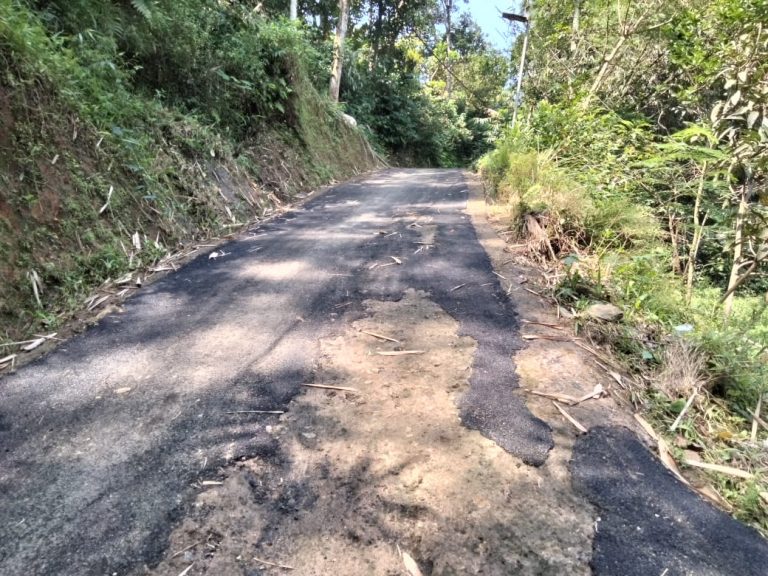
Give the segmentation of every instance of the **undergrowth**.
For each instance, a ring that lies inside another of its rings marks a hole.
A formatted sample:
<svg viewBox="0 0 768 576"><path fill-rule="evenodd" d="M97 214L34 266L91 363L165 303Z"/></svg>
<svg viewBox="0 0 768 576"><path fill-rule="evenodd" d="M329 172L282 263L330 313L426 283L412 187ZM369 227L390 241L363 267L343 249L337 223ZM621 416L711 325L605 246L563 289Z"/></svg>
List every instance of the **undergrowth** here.
<svg viewBox="0 0 768 576"><path fill-rule="evenodd" d="M0 274L0 341L20 340L35 332L56 328L100 283L152 265L162 257L192 241L229 232L236 225L261 216L298 191L367 169L377 163L361 132L342 123L338 108L318 93L309 76L317 56L304 31L285 20L267 20L243 8L195 0L147 3L152 13L143 13L128 3L107 3L96 12L90 2L31 2L0 0Z"/></svg>
<svg viewBox="0 0 768 576"><path fill-rule="evenodd" d="M544 266L558 269L560 281L552 290L561 305L576 312L583 332L598 344L607 345L643 386L635 402L667 439L680 463L691 459L738 468L752 474L749 480L722 474L705 474L736 516L768 534L768 449L768 429L752 422L758 399L768 391L768 302L760 292L760 280L736 296L731 313L724 313L721 269L727 266L728 231L711 222L703 241L709 243L707 259L696 262L690 289L684 254L690 247L690 236L670 228L666 187L683 185L679 182L663 180L672 159L654 164L665 144L642 123L626 122L607 112L595 114L573 109L555 109L543 102L525 127L511 130L478 165L492 199L505 212L517 242L525 244L529 256ZM622 308L624 320L616 325L584 320L579 314L596 301L608 301ZM654 193L649 199L648 182L659 164L667 167L655 173ZM716 174L706 187L723 186ZM707 479L691 469L698 483Z"/></svg>

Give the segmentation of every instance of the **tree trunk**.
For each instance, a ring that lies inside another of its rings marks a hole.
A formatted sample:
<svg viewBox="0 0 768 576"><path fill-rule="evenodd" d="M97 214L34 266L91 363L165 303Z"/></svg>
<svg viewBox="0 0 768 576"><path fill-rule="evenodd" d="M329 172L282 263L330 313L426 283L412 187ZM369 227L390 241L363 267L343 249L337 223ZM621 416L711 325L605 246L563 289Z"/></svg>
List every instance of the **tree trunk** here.
<svg viewBox="0 0 768 576"><path fill-rule="evenodd" d="M526 24L525 35L523 41L522 51L519 68L517 76L517 84L515 94L513 117L511 123L513 128L516 124L522 97L522 84L525 70L525 66L530 32L530 19ZM526 17L529 14L526 8Z"/></svg>
<svg viewBox="0 0 768 576"><path fill-rule="evenodd" d="M375 23L373 27L373 64L374 70L378 65L381 44L381 38L383 23L383 0L377 0L377 11Z"/></svg>
<svg viewBox="0 0 768 576"><path fill-rule="evenodd" d="M578 47L578 41L580 29L580 8L581 0L575 0L574 12L572 22L572 29L570 45L570 50L572 59L575 55L576 51Z"/></svg>
<svg viewBox="0 0 768 576"><path fill-rule="evenodd" d="M453 70L451 62L452 40L452 20L453 0L443 0L446 11L446 45L447 49L446 90L449 97L451 96L453 89Z"/></svg>
<svg viewBox="0 0 768 576"><path fill-rule="evenodd" d="M329 94L332 101L338 102L339 98L344 54L344 43L347 31L349 12L349 0L339 0L339 4L340 14L334 41L334 51Z"/></svg>
<svg viewBox="0 0 768 576"><path fill-rule="evenodd" d="M574 0L574 11L572 20L572 24L570 46L570 61L575 64L578 61L577 56L577 52L579 43L580 23L580 10L581 0ZM568 90L568 98L572 100L574 97L573 81L574 77L572 73L566 73L566 79Z"/></svg>
<svg viewBox="0 0 768 576"><path fill-rule="evenodd" d="M588 107L611 70L613 69L620 58L621 52L625 44L630 37L635 34L647 16L647 13L642 13L634 22L627 24L620 23L620 35L610 54L605 57L598 73L583 103L584 108ZM630 6L628 4L627 11L628 15Z"/></svg>
<svg viewBox="0 0 768 576"><path fill-rule="evenodd" d="M672 269L675 274L680 274L682 270L681 267L680 250L678 240L678 228L677 221L674 214L671 211L668 215L668 224L670 236L670 239L673 251L672 258Z"/></svg>
<svg viewBox="0 0 768 576"><path fill-rule="evenodd" d="M703 228L707 216L705 214L704 219L700 219L701 204L707 167L707 162L704 161L693 212L694 232L689 252L686 268L687 281L686 282L686 302L690 305L692 297L696 261L701 242L703 235Z"/></svg>
<svg viewBox="0 0 768 576"><path fill-rule="evenodd" d="M292 20L296 20L297 18L297 4L298 0L291 0L290 7L290 19Z"/></svg>
<svg viewBox="0 0 768 576"><path fill-rule="evenodd" d="M733 261L727 291L723 299L724 315L727 319L731 313L736 289L745 278L740 279L739 271L742 265L742 261L744 234L744 225L746 218L748 205L747 202L747 184L742 184L740 193L738 209L735 224L735 235L734 240Z"/></svg>

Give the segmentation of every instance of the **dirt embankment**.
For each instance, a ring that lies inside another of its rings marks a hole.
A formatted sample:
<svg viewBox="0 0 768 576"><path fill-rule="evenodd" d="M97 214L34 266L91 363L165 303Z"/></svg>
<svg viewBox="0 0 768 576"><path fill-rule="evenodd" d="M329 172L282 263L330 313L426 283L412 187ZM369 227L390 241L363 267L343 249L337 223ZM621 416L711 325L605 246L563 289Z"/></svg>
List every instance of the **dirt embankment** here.
<svg viewBox="0 0 768 576"><path fill-rule="evenodd" d="M98 130L69 105L51 82L39 80L27 91L0 80L0 281L0 371L14 363L1 361L16 352L20 362L26 355L14 343L57 332L82 307L97 313L108 308L117 293L121 300L142 285L151 272L175 270L180 262L174 256L242 229L249 222L267 217L298 195L333 181L359 174L379 166L380 162L361 132L322 112L324 104L310 86L295 86L294 105L312 109L295 120L296 125L279 124L258 130L252 138L238 146L193 121L168 114L149 125ZM334 153L319 153L318 140L323 140Z"/></svg>

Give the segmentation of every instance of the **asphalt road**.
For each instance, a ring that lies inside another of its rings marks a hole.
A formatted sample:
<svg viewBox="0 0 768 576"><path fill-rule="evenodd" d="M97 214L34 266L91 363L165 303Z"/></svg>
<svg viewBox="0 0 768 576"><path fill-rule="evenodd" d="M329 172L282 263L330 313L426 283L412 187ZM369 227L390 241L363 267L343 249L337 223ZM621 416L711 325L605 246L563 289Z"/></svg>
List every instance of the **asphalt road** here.
<svg viewBox="0 0 768 576"><path fill-rule="evenodd" d="M0 574L119 574L160 556L174 520L182 515L191 498L190 484L207 477L228 460L246 456L271 456L277 449L271 436L226 412L241 410L282 409L311 377L319 337L334 333L341 311L355 310L365 298L399 299L406 288L423 289L460 322L462 332L478 340L471 390L460 407L465 421L529 463L542 464L551 445L549 427L529 414L513 392L514 372L510 356L521 344L516 335L516 318L464 213L467 191L461 171L395 171L384 172L363 182L342 185L273 222L258 227L218 251L226 254L218 258L200 257L180 271L153 284L127 303L125 313L113 315L42 359L0 382ZM271 417L253 416L262 424Z"/></svg>
<svg viewBox="0 0 768 576"><path fill-rule="evenodd" d="M596 505L599 511L593 550L592 568L595 574L617 576L641 576L654 575L677 576L768 575L768 544L756 531L738 522L706 502L672 475L639 441L631 431L620 427L595 427L577 441L571 464L574 487Z"/></svg>
<svg viewBox="0 0 768 576"><path fill-rule="evenodd" d="M391 170L336 188L275 221L257 227L222 248L224 255L214 259L204 256L150 286L128 302L123 313L113 315L45 357L0 380L0 575L119 575L160 558L175 521L182 517L194 496L193 482L212 478L220 466L241 457L277 457L279 447L263 426L276 416L233 417L232 411L281 409L312 380L319 338L338 332L343 312L352 318L366 298L398 300L407 287L423 290L459 322L461 333L478 341L469 390L460 403L461 420L530 465L542 465L552 444L549 426L529 413L518 395L511 356L521 345L513 306L506 297L464 211L468 191L460 170ZM582 442L577 446L575 474L595 504L607 508L605 527L623 536L619 520L629 495L606 480L624 472L609 442ZM702 553L723 555L710 566L729 566L727 559L747 551L753 560L739 574L765 574L766 547L757 534L723 516L706 516L722 530L742 530L732 549L714 548ZM611 567L634 562L634 556L649 553L619 541L596 540L597 574L630 574ZM641 474L653 461L638 459L645 496L662 501L678 493L656 493ZM632 524L653 521L636 509ZM663 552L668 540L656 537L650 543ZM690 506L707 506L694 497Z"/></svg>

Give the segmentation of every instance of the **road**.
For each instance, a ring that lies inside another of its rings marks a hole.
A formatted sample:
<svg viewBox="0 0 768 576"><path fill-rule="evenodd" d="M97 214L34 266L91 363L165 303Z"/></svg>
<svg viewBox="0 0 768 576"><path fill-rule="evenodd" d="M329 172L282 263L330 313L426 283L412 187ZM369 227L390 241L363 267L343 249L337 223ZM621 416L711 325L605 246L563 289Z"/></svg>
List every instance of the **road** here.
<svg viewBox="0 0 768 576"><path fill-rule="evenodd" d="M532 415L515 389L516 378L511 357L522 346L513 303L507 298L465 212L468 190L461 170L390 170L336 188L273 221L253 227L236 240L216 250L220 257L201 256L174 274L152 284L126 303L124 312L111 315L46 356L0 381L0 575L127 574L138 566L158 562L168 546L168 535L192 505L192 484L233 461L256 457L268 459L276 453L275 439L262 428L257 431L230 413L248 410L284 410L314 377L319 339L339 333L344 318L362 314L363 300L397 301L408 288L425 292L459 324L459 333L476 341L469 387L459 402L460 420L529 466L542 466L553 444L549 425ZM647 557L649 552L622 540L648 529L667 536L642 539L655 550L642 569L672 566L666 574L763 574L768 558L762 538L708 506L688 490L675 488L660 494L649 488L642 475L669 482L668 475L633 437L608 429L592 431L574 452L575 487L600 510L605 507L605 532L596 535L593 568L598 574L629 574L635 558ZM640 508L633 493L662 503L675 492L674 538L660 528L658 517ZM621 463L612 450L611 434L617 435L636 460ZM627 465L639 468L633 486L605 480L626 476ZM728 546L710 544L718 531ZM707 510L703 514L680 513L682 503L688 511Z"/></svg>

